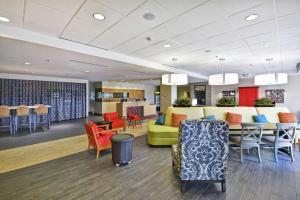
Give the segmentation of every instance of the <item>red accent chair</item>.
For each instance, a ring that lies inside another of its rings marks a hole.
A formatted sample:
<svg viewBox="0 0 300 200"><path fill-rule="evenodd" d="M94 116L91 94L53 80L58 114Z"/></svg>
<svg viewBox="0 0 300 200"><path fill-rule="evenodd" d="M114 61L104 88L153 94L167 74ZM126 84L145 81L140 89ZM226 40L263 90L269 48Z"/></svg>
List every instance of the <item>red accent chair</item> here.
<svg viewBox="0 0 300 200"><path fill-rule="evenodd" d="M125 132L126 127L126 123L125 118L119 119L119 113L117 112L110 112L108 113L104 113L103 116L105 122L112 122L112 128L114 129L122 127Z"/></svg>
<svg viewBox="0 0 300 200"><path fill-rule="evenodd" d="M111 131L102 129L101 126L97 126L96 124L91 121L87 122L89 123L84 124L88 138L88 148L90 149L91 146L96 149L96 159L100 158L99 157L100 151L105 149L109 149L111 148L111 144L110 137L118 133L116 132L118 131Z"/></svg>
<svg viewBox="0 0 300 200"><path fill-rule="evenodd" d="M130 110L128 117L129 123L128 121L128 126L129 128L131 124L133 127L134 129L137 124L136 122L138 121L140 126L142 127L142 121L141 121L142 119L138 114L136 110L137 109L134 109Z"/></svg>

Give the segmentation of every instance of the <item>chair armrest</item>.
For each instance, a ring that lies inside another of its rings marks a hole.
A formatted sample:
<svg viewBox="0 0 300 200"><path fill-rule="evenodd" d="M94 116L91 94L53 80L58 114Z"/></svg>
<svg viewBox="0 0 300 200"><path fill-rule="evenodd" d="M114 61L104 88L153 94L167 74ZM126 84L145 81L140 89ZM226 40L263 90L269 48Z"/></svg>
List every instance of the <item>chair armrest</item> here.
<svg viewBox="0 0 300 200"><path fill-rule="evenodd" d="M126 120L126 117L124 116L120 117L124 120Z"/></svg>
<svg viewBox="0 0 300 200"><path fill-rule="evenodd" d="M106 130L110 129L109 128L109 124L104 124L106 125L97 125L98 128L104 128Z"/></svg>
<svg viewBox="0 0 300 200"><path fill-rule="evenodd" d="M116 131L118 130L105 130L107 131L96 132L100 135L113 135L115 131L115 134L119 133Z"/></svg>

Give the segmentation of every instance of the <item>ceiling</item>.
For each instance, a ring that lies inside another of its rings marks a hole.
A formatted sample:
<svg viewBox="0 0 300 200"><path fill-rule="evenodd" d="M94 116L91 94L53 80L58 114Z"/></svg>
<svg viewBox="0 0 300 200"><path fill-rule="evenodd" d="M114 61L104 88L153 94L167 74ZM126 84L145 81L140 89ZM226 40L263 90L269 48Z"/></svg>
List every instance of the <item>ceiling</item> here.
<svg viewBox="0 0 300 200"><path fill-rule="evenodd" d="M56 77L76 78L90 80L90 81L109 80L127 80L136 79L137 76L141 79L153 79L162 75L165 71L151 69L140 66L119 62L112 60L96 57L55 48L22 41L0 37L0 46L6 48L0 48L0 72L5 73L36 75ZM27 65L25 63L30 61L31 64Z"/></svg>
<svg viewBox="0 0 300 200"><path fill-rule="evenodd" d="M9 18L12 22L2 24L14 26L103 49L128 55L190 71L208 75L222 70L252 75L274 71L294 72L296 63L300 62L300 0L50 0L0 0L0 15ZM106 18L102 21L96 20L91 16L95 13L102 13ZM151 13L155 15L155 20L148 21L143 18L144 13ZM252 14L259 14L258 19L246 22L245 18ZM274 58L270 65L266 62L265 58ZM220 63L218 58L227 58L224 62ZM162 46L167 43L172 47L166 48ZM151 37L151 42L145 39ZM178 61L171 61L176 57Z"/></svg>

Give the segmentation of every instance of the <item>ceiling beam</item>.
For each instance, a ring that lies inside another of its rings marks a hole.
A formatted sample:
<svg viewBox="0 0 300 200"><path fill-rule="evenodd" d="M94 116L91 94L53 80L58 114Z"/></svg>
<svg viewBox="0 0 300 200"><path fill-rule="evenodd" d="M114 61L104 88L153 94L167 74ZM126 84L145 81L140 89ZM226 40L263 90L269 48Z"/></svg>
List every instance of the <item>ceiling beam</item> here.
<svg viewBox="0 0 300 200"><path fill-rule="evenodd" d="M104 58L117 61L131 64L153 69L177 73L182 73L186 74L191 77L207 80L208 78L207 76L189 71L179 69L165 65L130 56L90 46L58 38L38 33L23 29L15 27L0 24L0 36L13 39L29 42L33 43L52 47L80 53L97 57Z"/></svg>

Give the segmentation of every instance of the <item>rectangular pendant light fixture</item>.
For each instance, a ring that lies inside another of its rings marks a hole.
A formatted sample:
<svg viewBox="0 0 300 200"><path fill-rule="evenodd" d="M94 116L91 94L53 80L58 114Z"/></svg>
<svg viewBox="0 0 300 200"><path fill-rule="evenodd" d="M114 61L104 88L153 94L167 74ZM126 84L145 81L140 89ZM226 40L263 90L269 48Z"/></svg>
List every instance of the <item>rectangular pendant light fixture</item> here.
<svg viewBox="0 0 300 200"><path fill-rule="evenodd" d="M188 83L188 78L186 74L166 74L162 75L162 84L165 85L187 85Z"/></svg>

